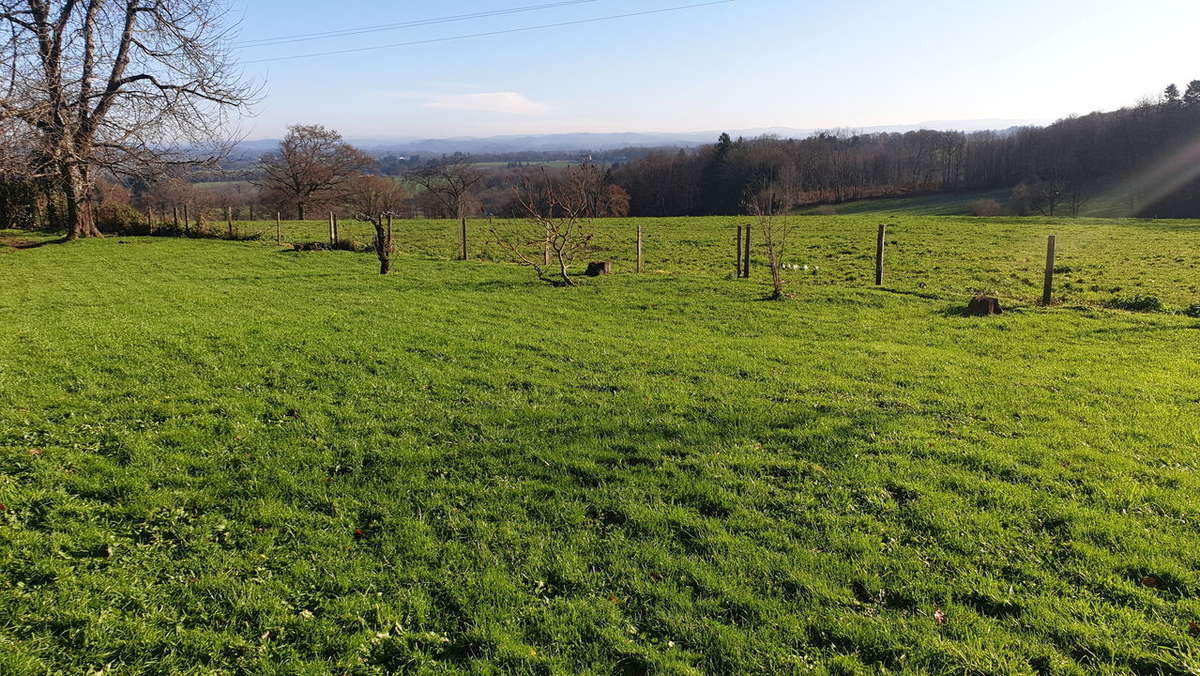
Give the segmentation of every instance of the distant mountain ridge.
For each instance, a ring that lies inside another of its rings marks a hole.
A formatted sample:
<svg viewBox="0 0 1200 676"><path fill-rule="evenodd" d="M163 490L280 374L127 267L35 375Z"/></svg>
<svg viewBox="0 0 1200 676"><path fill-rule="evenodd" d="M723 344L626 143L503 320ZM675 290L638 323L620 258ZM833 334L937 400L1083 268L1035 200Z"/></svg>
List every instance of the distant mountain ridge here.
<svg viewBox="0 0 1200 676"><path fill-rule="evenodd" d="M349 142L368 152L422 155L460 154L493 154L535 152L607 151L625 148L675 147L686 148L715 142L722 130L691 132L566 133L425 139L410 137L375 137L347 138ZM855 133L901 133L920 130L963 131L1007 130L1013 127L1048 124L1048 120L985 119L981 120L933 121L904 125L890 125L860 128L839 128ZM807 129L783 127L728 130L730 136L751 138L769 135L784 138L805 138L825 129ZM270 151L278 147L279 139L262 139L239 143L234 154L256 154Z"/></svg>

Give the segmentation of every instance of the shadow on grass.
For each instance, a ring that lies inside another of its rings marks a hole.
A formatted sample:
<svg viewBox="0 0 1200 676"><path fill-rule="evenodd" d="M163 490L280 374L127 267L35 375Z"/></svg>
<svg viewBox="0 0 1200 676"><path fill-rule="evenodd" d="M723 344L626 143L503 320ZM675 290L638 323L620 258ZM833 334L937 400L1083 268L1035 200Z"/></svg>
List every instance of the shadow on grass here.
<svg viewBox="0 0 1200 676"><path fill-rule="evenodd" d="M34 249L53 244L62 244L68 240L64 237L54 239L37 241L11 238L0 239L0 247L5 247L17 250L25 250Z"/></svg>
<svg viewBox="0 0 1200 676"><path fill-rule="evenodd" d="M1007 316L1021 315L1026 314L1029 308L1025 306L1011 306L1007 305L1003 306L1003 313L984 316L971 313L966 304L955 304L943 308L935 313L937 316L949 318L1001 319Z"/></svg>
<svg viewBox="0 0 1200 676"><path fill-rule="evenodd" d="M916 297L929 300L950 300L947 296L927 291L919 291L905 290L888 287L872 287L872 289L878 291L896 295Z"/></svg>
<svg viewBox="0 0 1200 676"><path fill-rule="evenodd" d="M1188 325L1166 325L1160 324L1125 327L1106 327L1093 330L1088 333L1092 334L1104 334L1115 335L1143 333L1196 330L1200 330L1200 323Z"/></svg>

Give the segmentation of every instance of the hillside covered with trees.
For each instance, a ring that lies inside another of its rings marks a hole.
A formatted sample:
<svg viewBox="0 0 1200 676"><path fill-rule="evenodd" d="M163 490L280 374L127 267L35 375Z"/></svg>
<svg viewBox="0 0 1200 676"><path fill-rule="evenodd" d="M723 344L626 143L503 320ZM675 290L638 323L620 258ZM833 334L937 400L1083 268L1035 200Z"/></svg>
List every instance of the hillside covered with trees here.
<svg viewBox="0 0 1200 676"><path fill-rule="evenodd" d="M931 131L861 135L823 133L804 139L732 139L725 135L713 146L692 151L659 152L617 168L611 179L630 193L632 216L717 215L743 213L746 196L769 186L796 206L839 203L869 198L1001 189L1013 189L1008 208L1017 213L1072 216L1088 201L1107 197L1116 191L1126 203L1124 211L1131 216L1164 217L1200 217L1200 80L1195 80L1182 92L1172 84L1158 101L1145 101L1121 110L1064 119L1048 126L974 133Z"/></svg>

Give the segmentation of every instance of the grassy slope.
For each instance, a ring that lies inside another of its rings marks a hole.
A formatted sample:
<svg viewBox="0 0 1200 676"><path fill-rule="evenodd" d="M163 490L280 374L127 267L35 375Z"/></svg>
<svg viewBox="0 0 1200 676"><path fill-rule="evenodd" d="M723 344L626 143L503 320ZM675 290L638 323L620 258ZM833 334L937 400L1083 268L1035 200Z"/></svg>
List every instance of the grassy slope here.
<svg viewBox="0 0 1200 676"><path fill-rule="evenodd" d="M914 216L961 216L969 214L972 203L981 200L993 200L1003 205L1008 203L1012 189L935 194L905 197L857 200L831 206L838 215L903 214ZM1097 186L1089 195L1080 212L1082 216L1094 218L1128 218L1133 212L1127 187L1120 184ZM801 213L815 214L831 207L812 207L801 210ZM1065 205L1062 211L1069 211Z"/></svg>
<svg viewBox="0 0 1200 676"><path fill-rule="evenodd" d="M802 278L790 303L756 302L761 283L719 279L716 257L693 275L620 275L570 290L544 288L513 267L401 257L394 277L378 278L369 257L347 253L288 254L262 244L142 239L108 240L0 254L0 493L0 673L78 672L110 665L123 672L231 671L372 673L382 670L546 672L788 673L813 667L990 673L1177 672L1200 669L1200 653L1187 623L1200 619L1197 518L1197 321L1176 316L1030 309L986 321L953 316L949 300ZM1189 241L1195 230L1150 231L1151 236ZM835 232L848 221L812 219Z"/></svg>
<svg viewBox="0 0 1200 676"><path fill-rule="evenodd" d="M1006 203L1012 190L1000 191L982 191L958 193L946 193L908 197L884 198L857 200L831 206L840 215L887 214L905 214L915 216L959 216L968 214L972 203L981 200L994 200L1002 204ZM800 213L815 214L831 207L826 206L803 209Z"/></svg>

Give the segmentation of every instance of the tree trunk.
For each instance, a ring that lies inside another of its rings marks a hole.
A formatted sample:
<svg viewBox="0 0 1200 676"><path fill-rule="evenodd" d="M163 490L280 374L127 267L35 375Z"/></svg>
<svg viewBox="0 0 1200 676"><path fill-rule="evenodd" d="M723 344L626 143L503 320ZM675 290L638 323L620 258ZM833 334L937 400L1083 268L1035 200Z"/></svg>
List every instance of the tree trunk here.
<svg viewBox="0 0 1200 676"><path fill-rule="evenodd" d="M768 228L767 246L768 260L772 278L772 285L773 291L770 298L774 300L782 300L785 296L783 289L784 285L781 271L782 265L776 252L773 234Z"/></svg>
<svg viewBox="0 0 1200 676"><path fill-rule="evenodd" d="M568 263L562 253L562 251L558 251L557 256L562 282L564 286L570 287L575 285L574 281L569 276Z"/></svg>
<svg viewBox="0 0 1200 676"><path fill-rule="evenodd" d="M68 241L84 238L97 237L103 236L96 225L93 211L88 196L86 174L76 167L69 167L64 170L61 182L61 186L66 204L66 215L67 237Z"/></svg>
<svg viewBox="0 0 1200 676"><path fill-rule="evenodd" d="M784 298L783 282L780 270L780 266L777 262L773 262L771 265L773 291L772 298L778 300Z"/></svg>
<svg viewBox="0 0 1200 676"><path fill-rule="evenodd" d="M297 214L298 216L297 220L302 221L305 219L305 215L304 211L305 207L303 203L297 203Z"/></svg>
<svg viewBox="0 0 1200 676"><path fill-rule="evenodd" d="M378 216L372 223L376 232L374 247L380 262L380 275L390 274L391 260L394 250L392 232L392 218L390 214L386 218L386 227L383 215Z"/></svg>
<svg viewBox="0 0 1200 676"><path fill-rule="evenodd" d="M461 260L465 261L469 259L468 242L467 220L465 216L461 216Z"/></svg>

